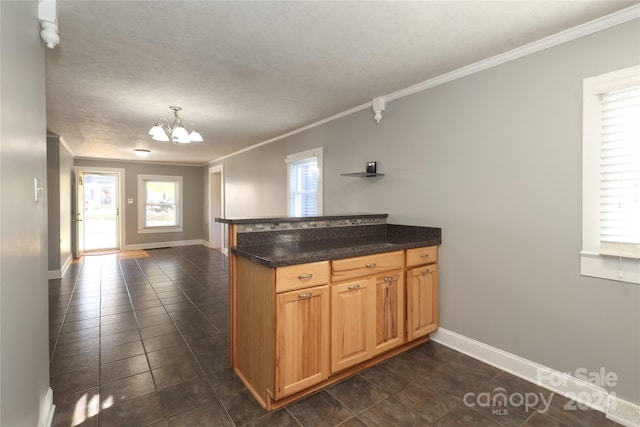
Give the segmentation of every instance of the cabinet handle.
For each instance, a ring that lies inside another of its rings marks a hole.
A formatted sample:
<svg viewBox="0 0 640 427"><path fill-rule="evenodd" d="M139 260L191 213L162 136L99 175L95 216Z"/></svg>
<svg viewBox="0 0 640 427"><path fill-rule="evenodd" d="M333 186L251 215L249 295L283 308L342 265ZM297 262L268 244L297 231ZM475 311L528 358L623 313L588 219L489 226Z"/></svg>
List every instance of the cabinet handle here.
<svg viewBox="0 0 640 427"><path fill-rule="evenodd" d="M428 274L429 272L430 274L430 270L428 269L423 269L422 271L421 269L421 274L424 275Z"/></svg>
<svg viewBox="0 0 640 427"><path fill-rule="evenodd" d="M309 292L307 293L300 294L297 296L301 299L307 299L311 297L312 297L313 293L311 292Z"/></svg>
<svg viewBox="0 0 640 427"><path fill-rule="evenodd" d="M421 254L420 257L423 258L428 258L429 256L429 254L427 253L423 254Z"/></svg>
<svg viewBox="0 0 640 427"><path fill-rule="evenodd" d="M359 289L360 287L359 283L354 285L348 285L348 289L351 290Z"/></svg>
<svg viewBox="0 0 640 427"><path fill-rule="evenodd" d="M390 282L394 280L394 277L392 276L386 276L388 277L384 277L384 281L386 282Z"/></svg>
<svg viewBox="0 0 640 427"><path fill-rule="evenodd" d="M375 263L368 263L364 266L367 268L375 268L377 264Z"/></svg>
<svg viewBox="0 0 640 427"><path fill-rule="evenodd" d="M309 279L314 275L310 273L308 274L301 274L297 277L300 279Z"/></svg>

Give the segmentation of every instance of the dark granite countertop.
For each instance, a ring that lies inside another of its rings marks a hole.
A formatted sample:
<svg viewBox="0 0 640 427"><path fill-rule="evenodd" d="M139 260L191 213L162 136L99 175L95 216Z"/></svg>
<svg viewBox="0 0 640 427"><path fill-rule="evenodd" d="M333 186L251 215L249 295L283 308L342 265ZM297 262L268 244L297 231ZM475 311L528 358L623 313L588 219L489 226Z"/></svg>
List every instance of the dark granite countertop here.
<svg viewBox="0 0 640 427"><path fill-rule="evenodd" d="M269 245L236 247L230 248L233 254L247 258L255 262L272 268L277 267L313 262L346 258L372 254L441 244L440 234L434 236L422 235L407 235L386 233L385 234L338 239L310 240L267 244Z"/></svg>
<svg viewBox="0 0 640 427"><path fill-rule="evenodd" d="M230 224L253 224L262 223L305 222L329 220L352 219L375 218L387 218L389 214L359 213L354 214L340 214L326 215L314 217L309 216L305 217L281 216L283 217L265 217L243 218L215 218L215 222Z"/></svg>

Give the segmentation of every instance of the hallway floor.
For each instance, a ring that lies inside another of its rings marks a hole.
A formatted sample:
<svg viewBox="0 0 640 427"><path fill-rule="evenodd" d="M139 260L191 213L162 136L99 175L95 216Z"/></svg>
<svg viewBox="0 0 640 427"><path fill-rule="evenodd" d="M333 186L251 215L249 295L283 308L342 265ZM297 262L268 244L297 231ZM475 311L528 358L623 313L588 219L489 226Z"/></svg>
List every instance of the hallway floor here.
<svg viewBox="0 0 640 427"><path fill-rule="evenodd" d="M227 258L219 252L200 245L142 251L130 258L114 254L84 257L80 263L72 265L63 280L50 280L50 372L55 406L54 426L250 426L527 426L616 426L599 412L581 409L567 410L571 403L565 398L436 343L429 342L271 414L262 409L227 364ZM511 399L511 405L502 405L498 398L491 407L482 398L500 393L527 398L530 405L520 404L520 399Z"/></svg>

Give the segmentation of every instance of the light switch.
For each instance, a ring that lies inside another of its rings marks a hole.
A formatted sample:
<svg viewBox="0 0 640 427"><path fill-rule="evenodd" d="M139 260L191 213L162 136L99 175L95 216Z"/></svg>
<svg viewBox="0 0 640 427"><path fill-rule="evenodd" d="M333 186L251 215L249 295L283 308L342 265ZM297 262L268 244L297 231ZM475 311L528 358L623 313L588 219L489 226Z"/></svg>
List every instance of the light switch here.
<svg viewBox="0 0 640 427"><path fill-rule="evenodd" d="M44 189L41 185L41 181L39 177L34 177L34 202L37 204L39 202L41 193Z"/></svg>
<svg viewBox="0 0 640 427"><path fill-rule="evenodd" d="M128 204L133 204L133 198L128 198L127 201Z"/></svg>

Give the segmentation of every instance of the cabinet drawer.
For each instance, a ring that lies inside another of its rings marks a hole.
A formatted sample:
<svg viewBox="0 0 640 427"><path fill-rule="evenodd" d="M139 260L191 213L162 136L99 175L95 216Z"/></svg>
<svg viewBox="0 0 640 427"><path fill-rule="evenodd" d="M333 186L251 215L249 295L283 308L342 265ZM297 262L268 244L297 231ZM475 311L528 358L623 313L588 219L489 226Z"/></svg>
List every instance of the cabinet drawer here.
<svg viewBox="0 0 640 427"><path fill-rule="evenodd" d="M425 247L410 249L406 250L406 267L411 267L419 265L434 263L438 261L438 255L437 246L428 246L430 247Z"/></svg>
<svg viewBox="0 0 640 427"><path fill-rule="evenodd" d="M310 263L276 268L276 292L278 293L286 291L304 288L312 286L327 284L329 281L329 261L323 261L322 262Z"/></svg>
<svg viewBox="0 0 640 427"><path fill-rule="evenodd" d="M340 281L379 273L385 271L402 268L403 266L403 251L397 251L393 252L383 253L332 261L331 264L331 276L332 282Z"/></svg>

